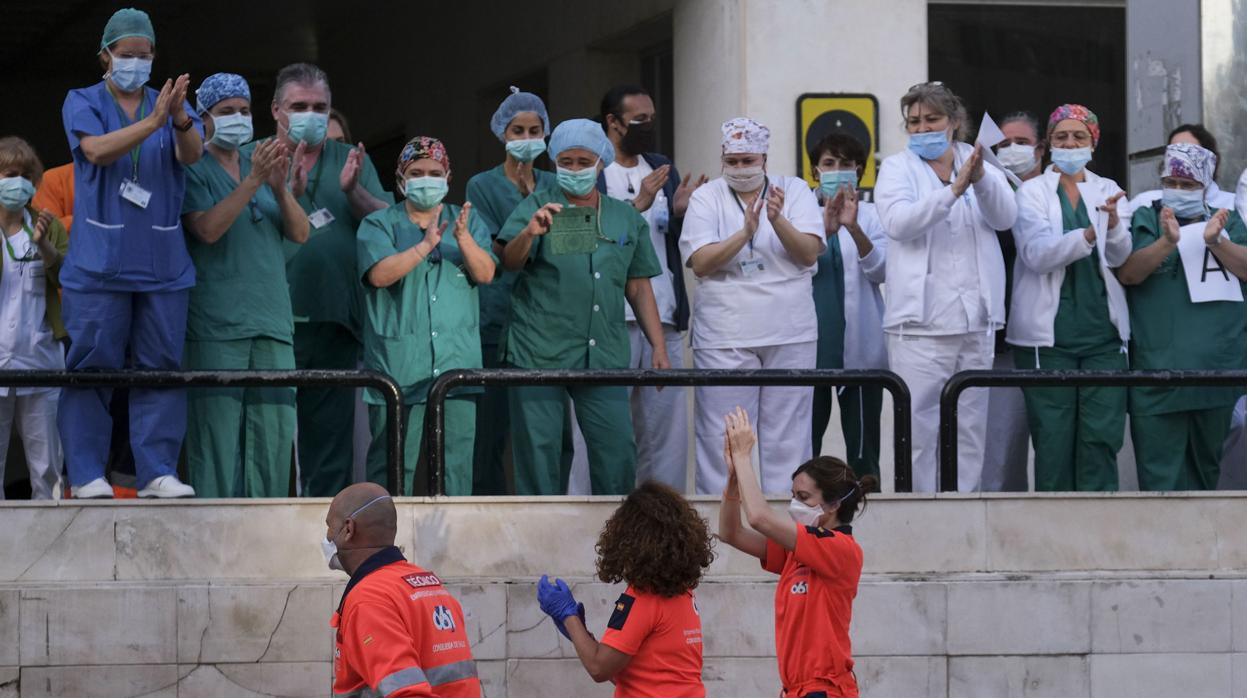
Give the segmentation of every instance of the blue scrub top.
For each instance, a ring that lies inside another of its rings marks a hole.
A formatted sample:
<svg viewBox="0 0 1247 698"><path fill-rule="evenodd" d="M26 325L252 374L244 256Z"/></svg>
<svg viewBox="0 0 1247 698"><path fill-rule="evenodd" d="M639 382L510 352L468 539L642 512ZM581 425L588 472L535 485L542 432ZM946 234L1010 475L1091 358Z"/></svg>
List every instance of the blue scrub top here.
<svg viewBox="0 0 1247 698"><path fill-rule="evenodd" d="M80 146L81 137L105 135L131 123L120 111L104 80L94 86L69 91L63 107L63 123L74 161L75 181L74 219L70 236L72 242L60 275L63 287L78 291L155 292L179 290L193 286L196 279L180 220L185 188L185 170L176 158L172 119L142 142L139 153L137 183L152 194L145 210L120 197L121 185L133 177L132 153L123 156L105 168L89 163ZM150 113L159 91L146 86L142 113ZM202 135L202 121L188 103L183 108Z"/></svg>

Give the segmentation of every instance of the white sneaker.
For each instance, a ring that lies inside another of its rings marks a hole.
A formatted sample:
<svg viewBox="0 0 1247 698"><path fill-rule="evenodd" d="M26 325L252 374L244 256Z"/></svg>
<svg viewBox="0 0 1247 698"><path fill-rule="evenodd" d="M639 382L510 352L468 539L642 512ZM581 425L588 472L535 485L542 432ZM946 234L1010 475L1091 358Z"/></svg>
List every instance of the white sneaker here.
<svg viewBox="0 0 1247 698"><path fill-rule="evenodd" d="M183 483L175 475L166 475L154 479L144 488L138 492L138 498L180 498L195 497L195 492L192 487Z"/></svg>
<svg viewBox="0 0 1247 698"><path fill-rule="evenodd" d="M71 488L74 498L81 499L102 499L114 497L114 492L112 487L104 477L100 477L84 485Z"/></svg>

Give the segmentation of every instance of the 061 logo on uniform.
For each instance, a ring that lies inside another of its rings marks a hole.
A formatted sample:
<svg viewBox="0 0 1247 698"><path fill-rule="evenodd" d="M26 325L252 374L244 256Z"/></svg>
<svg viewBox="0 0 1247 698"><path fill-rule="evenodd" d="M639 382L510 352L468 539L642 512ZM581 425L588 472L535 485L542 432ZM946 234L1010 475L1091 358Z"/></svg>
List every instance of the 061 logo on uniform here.
<svg viewBox="0 0 1247 698"><path fill-rule="evenodd" d="M455 629L455 621L453 615L448 607L439 605L434 608L432 619L434 627L439 630L450 631Z"/></svg>
<svg viewBox="0 0 1247 698"><path fill-rule="evenodd" d="M797 595L804 594L808 593L808 586L807 582L802 581L794 584L791 588L791 594Z"/></svg>

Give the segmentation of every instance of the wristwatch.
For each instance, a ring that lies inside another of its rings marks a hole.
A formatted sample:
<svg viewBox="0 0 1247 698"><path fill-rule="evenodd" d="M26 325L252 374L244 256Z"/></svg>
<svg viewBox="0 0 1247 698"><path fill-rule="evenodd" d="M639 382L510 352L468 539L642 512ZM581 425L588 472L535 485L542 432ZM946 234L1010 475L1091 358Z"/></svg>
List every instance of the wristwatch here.
<svg viewBox="0 0 1247 698"><path fill-rule="evenodd" d="M185 132L189 130L193 127L194 123L193 119L188 116L184 124L179 125L175 123L173 125L176 130L180 132Z"/></svg>

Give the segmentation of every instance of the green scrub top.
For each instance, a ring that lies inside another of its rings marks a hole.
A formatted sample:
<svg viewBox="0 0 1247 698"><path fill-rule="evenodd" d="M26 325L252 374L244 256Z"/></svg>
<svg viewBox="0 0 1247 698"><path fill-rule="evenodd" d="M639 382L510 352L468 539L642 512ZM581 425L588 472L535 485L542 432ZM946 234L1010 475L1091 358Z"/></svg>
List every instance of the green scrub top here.
<svg viewBox="0 0 1247 698"><path fill-rule="evenodd" d="M360 221L353 214L347 196L340 188L339 176L353 146L327 139L315 164L309 173L305 193L297 200L309 214L325 207L334 217L333 222L321 228L311 227L309 240L301 245L288 241L285 247L287 276L294 315L297 321L332 322L348 328L358 339L361 335L361 293L356 274L356 254L355 237ZM383 202L392 202L394 198L382 188L376 170L369 157L364 157L358 185ZM255 146L254 142L242 147L248 158Z"/></svg>
<svg viewBox="0 0 1247 698"><path fill-rule="evenodd" d="M523 198L514 184L506 177L504 165L500 164L492 169L479 173L471 178L467 184L466 199L473 205L473 211L487 228L491 239L497 236L503 224ZM501 274L489 285L479 289L481 328L481 339L483 344L498 344L502 337L510 312L512 291L517 276L516 272L501 270ZM534 168L534 191L556 188L558 180L552 173Z"/></svg>
<svg viewBox="0 0 1247 698"><path fill-rule="evenodd" d="M544 237L534 238L525 268L520 272L513 291L511 320L506 335L504 361L521 368L573 369L578 368L625 369L630 363L630 346L624 313L624 286L629 279L654 277L663 272L652 246L648 225L642 216L627 202L600 195L599 223L602 239L593 253L552 255ZM561 188L535 192L519 204L507 220L497 238L504 243L516 238L538 208L550 202L571 206Z"/></svg>
<svg viewBox="0 0 1247 698"><path fill-rule="evenodd" d="M1175 249L1143 283L1127 287L1132 329L1132 367L1139 369L1238 369L1247 367L1247 308L1243 303L1219 301L1191 303L1179 253ZM1130 410L1134 415L1155 415L1232 406L1242 392L1241 388L1193 387L1180 389L1158 388L1130 388ZM1131 227L1135 251L1147 247L1160 238L1159 212L1154 206L1134 212ZM1237 213L1231 213L1225 230L1234 244L1247 245L1247 228Z"/></svg>
<svg viewBox="0 0 1247 698"><path fill-rule="evenodd" d="M812 282L818 331L816 368L823 369L843 368L845 333L845 314L844 267L838 232L827 239L826 249L818 259L817 271L813 277Z"/></svg>
<svg viewBox="0 0 1247 698"><path fill-rule="evenodd" d="M1100 264L1098 250L1093 248L1092 254L1066 266L1057 313L1054 320L1054 347L1079 355L1085 355L1120 350L1121 338L1109 315L1107 292ZM1085 204L1081 197L1076 208L1072 206L1063 188L1058 185L1057 191L1062 213L1062 224L1065 234L1081 234L1091 223Z"/></svg>
<svg viewBox="0 0 1247 698"><path fill-rule="evenodd" d="M464 258L452 231L461 207L444 203L439 222L449 222L440 244L441 262L430 255L399 281L386 288L374 288L366 279L367 272L380 260L416 245L424 239L425 231L410 221L404 201L368 215L359 226L357 244L359 277L362 281L364 304L364 363L368 368L392 375L404 391L405 404L424 404L431 382L444 371L460 368L481 368L477 289L466 270ZM469 230L476 243L489 253L490 239L486 227L474 214L469 216ZM370 389L365 392L365 401L371 404L385 404L381 396ZM452 391L452 396L480 391L480 387Z"/></svg>
<svg viewBox="0 0 1247 698"><path fill-rule="evenodd" d="M287 343L293 343L293 320L285 269L283 222L278 203L272 191L266 183L258 189L256 194L217 242L209 244L187 234L187 246L196 270L197 283L190 291L186 339L194 341L228 341L264 337ZM231 194L239 185L209 151L186 170L186 191L182 209L183 214L208 211ZM250 151L240 153L240 176L245 179L252 169Z"/></svg>

